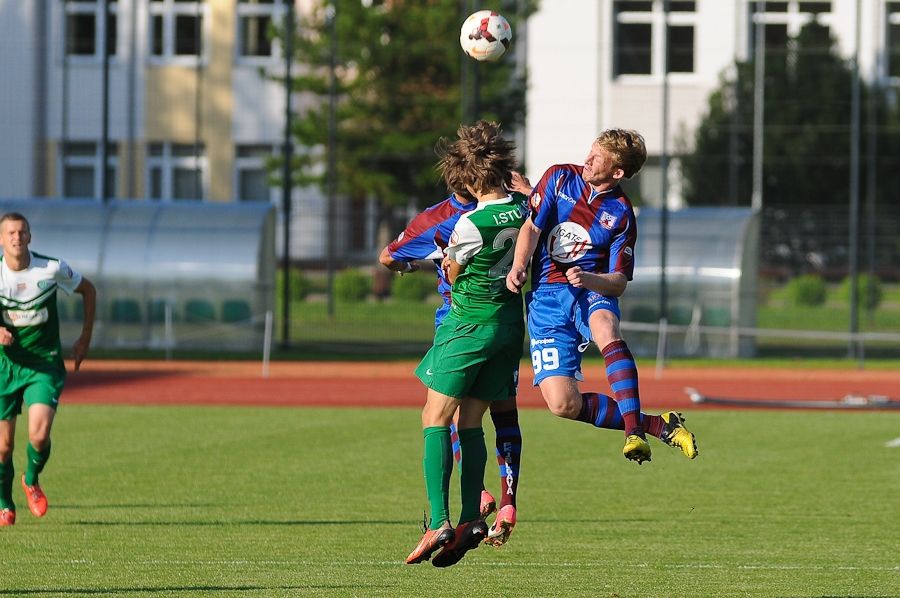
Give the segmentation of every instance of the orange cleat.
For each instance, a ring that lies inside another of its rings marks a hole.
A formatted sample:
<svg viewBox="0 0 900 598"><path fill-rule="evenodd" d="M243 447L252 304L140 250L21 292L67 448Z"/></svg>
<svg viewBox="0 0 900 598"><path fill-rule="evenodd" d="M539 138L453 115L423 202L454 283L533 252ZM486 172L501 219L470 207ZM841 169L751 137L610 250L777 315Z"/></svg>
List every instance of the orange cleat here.
<svg viewBox="0 0 900 598"><path fill-rule="evenodd" d="M32 514L37 517L42 517L46 514L48 507L48 501L40 486L36 483L31 486L26 485L24 473L21 479L23 489L27 499L28 506Z"/></svg>
<svg viewBox="0 0 900 598"><path fill-rule="evenodd" d="M426 530L423 536L416 547L406 559L406 564L417 564L429 560L434 552L440 548L450 543L454 538L454 530L448 527L435 530Z"/></svg>
<svg viewBox="0 0 900 598"><path fill-rule="evenodd" d="M448 567L454 565L462 559L466 552L477 547L487 535L488 529L484 520L479 519L467 522L459 524L455 530L453 541L446 545L442 551L435 557L432 563L434 567Z"/></svg>
<svg viewBox="0 0 900 598"><path fill-rule="evenodd" d="M501 508L497 515L493 525L490 529L484 542L495 547L499 547L507 542L511 534L516 523L516 508L510 504Z"/></svg>
<svg viewBox="0 0 900 598"><path fill-rule="evenodd" d="M6 508L3 509L0 509L0 526L11 526L15 523L16 517L16 511Z"/></svg>

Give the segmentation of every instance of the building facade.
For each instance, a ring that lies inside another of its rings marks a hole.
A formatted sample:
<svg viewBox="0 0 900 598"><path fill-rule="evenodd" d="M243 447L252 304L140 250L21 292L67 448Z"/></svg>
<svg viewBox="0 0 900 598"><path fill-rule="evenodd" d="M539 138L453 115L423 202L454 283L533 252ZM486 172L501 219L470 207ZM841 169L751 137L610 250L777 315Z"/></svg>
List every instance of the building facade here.
<svg viewBox="0 0 900 598"><path fill-rule="evenodd" d="M763 23L767 48L784 47L812 19L827 27L838 42L840 53L849 60L855 53L858 37L860 76L888 87L900 85L900 0L790 0L758 2L753 0L668 0L668 27L665 0L545 0L529 22L528 48L529 90L527 100L526 167L533 180L554 163L582 161L596 133L611 126L639 129L646 138L649 156L646 167L635 182L642 200L659 206L662 188L660 156L673 154L677 145L688 141L705 113L709 96L736 63L752 57L756 22ZM668 206L675 208L680 205L676 161L668 171ZM664 112L664 78L668 88L668 112Z"/></svg>
<svg viewBox="0 0 900 598"><path fill-rule="evenodd" d="M106 197L161 201L280 201L280 190L270 187L266 158L279 152L283 139L286 94L278 78L284 72L282 49L267 33L284 19L288 0L77 0L39 1L0 0L0 197ZM783 45L813 18L831 30L847 58L854 54L858 36L861 74L889 86L900 84L900 0L860 0L857 36L857 0L545 0L514 41L517 57L525 56L529 75L526 128L517 134L532 181L553 163L581 161L597 132L611 126L636 128L646 135L650 157L635 185L642 201L658 205L662 192L661 161L687 140L705 113L708 97L737 60L747 59L753 51L755 22L764 23L766 44ZM316 189L299 189L293 196L291 256L315 260L324 256L325 201ZM360 255L377 248L371 206L343 210L347 217L360 220L338 228L339 244ZM668 168L669 207L679 207L677 161ZM295 0L299 23L312 0ZM302 109L302 97L294 97L293 110ZM664 111L664 88L668 88L668 109ZM101 148L105 125L108 145ZM108 89L108 106L104 109L104 89Z"/></svg>

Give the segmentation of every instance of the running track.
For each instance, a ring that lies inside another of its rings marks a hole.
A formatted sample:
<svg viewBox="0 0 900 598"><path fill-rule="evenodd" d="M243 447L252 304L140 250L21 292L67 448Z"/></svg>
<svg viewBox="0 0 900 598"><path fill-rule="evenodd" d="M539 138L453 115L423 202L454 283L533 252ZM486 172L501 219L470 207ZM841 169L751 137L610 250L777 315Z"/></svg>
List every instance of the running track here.
<svg viewBox="0 0 900 598"><path fill-rule="evenodd" d="M70 372L62 401L67 404L235 405L239 406L420 407L424 402L425 389L413 375L414 363L298 362L278 362L270 364L268 377L263 379L261 362L224 362L106 361L87 359L79 372ZM836 400L848 395L884 395L900 400L900 372L847 370L738 368L667 368L657 380L652 366L639 369L642 405L655 410L715 407L692 405L683 389L690 385L706 395L733 398L799 400ZM519 406L531 408L544 408L539 391L532 386L531 369L522 364ZM591 365L581 389L609 393L608 385L600 365Z"/></svg>

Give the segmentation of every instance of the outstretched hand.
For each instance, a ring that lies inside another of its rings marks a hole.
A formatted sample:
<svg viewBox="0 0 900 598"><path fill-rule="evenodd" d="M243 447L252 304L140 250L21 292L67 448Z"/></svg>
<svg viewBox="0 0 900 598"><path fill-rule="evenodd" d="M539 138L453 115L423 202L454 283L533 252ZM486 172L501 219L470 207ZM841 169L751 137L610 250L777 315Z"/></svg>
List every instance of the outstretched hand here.
<svg viewBox="0 0 900 598"><path fill-rule="evenodd" d="M533 189L527 177L516 171L511 171L511 182L510 186L511 190L528 195L530 195Z"/></svg>

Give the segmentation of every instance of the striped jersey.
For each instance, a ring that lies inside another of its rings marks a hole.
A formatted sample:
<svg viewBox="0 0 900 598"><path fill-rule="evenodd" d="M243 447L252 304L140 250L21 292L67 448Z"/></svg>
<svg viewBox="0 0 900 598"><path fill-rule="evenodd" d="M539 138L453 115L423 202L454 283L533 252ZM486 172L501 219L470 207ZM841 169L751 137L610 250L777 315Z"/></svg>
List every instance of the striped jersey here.
<svg viewBox="0 0 900 598"><path fill-rule="evenodd" d="M12 271L0 255L0 309L4 326L14 335L13 343L8 346L0 346L0 354L19 365L28 367L55 366L62 364L56 294L58 288L70 295L79 285L83 277L62 260L31 252L29 266L21 271Z"/></svg>
<svg viewBox="0 0 900 598"><path fill-rule="evenodd" d="M388 245L387 251L394 260L407 261L431 259L435 264L438 281L437 288L444 301L444 305L438 310L439 320L450 307L450 298L451 286L440 266L444 251L447 247L454 227L462 214L475 208L477 202L462 203L452 194L444 200L428 208L414 218L400 235Z"/></svg>
<svg viewBox="0 0 900 598"><path fill-rule="evenodd" d="M518 193L513 193L504 198L478 202L474 210L462 214L454 228L450 243L446 252L449 257L465 267L458 276L452 287L452 314L461 321L480 324L496 324L523 321L522 295L508 291L505 280L512 264L517 236L528 215L527 197Z"/></svg>
<svg viewBox="0 0 900 598"><path fill-rule="evenodd" d="M631 202L619 186L604 192L597 192L581 178L583 166L570 164L550 166L533 191L530 200L532 222L541 232L532 263L531 281L534 289L546 283L567 283L566 270L577 265L587 272L603 274L617 272L625 274L628 280L632 280L634 265L634 248L637 236L636 219Z"/></svg>

